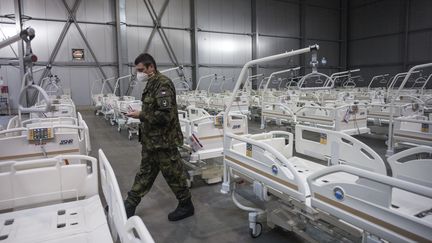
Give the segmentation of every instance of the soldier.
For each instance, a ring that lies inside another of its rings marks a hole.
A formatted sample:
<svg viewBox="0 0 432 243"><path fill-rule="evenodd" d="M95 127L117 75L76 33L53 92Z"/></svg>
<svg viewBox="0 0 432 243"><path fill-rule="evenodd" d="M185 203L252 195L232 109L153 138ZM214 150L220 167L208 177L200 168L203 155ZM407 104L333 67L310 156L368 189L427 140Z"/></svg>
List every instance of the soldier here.
<svg viewBox="0 0 432 243"><path fill-rule="evenodd" d="M124 203L126 212L128 218L134 215L137 206L143 197L151 188L159 172L161 172L179 202L177 208L167 216L169 221L176 221L194 215L194 207L191 200L191 195L187 185L187 179L178 149L183 143L183 137L179 121L176 100L176 94L174 85L170 79L159 72L153 57L147 53L143 53L138 56L135 61L135 65L138 81L148 81L142 93L142 112L134 111L127 113L127 116L141 119L139 139L142 145L142 159L140 169L136 175L134 183Z"/></svg>

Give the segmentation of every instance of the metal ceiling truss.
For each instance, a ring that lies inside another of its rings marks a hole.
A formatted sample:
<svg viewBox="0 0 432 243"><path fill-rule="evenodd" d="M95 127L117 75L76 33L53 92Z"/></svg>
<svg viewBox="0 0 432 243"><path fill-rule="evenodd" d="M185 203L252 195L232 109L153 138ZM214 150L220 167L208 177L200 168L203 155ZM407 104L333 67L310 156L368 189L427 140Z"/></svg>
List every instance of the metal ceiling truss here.
<svg viewBox="0 0 432 243"><path fill-rule="evenodd" d="M73 23L75 25L78 31L91 55L94 60L94 62L101 73L101 74L105 80L107 77L100 64L96 56L91 47L77 21L75 16L78 8L82 0L75 0L75 1L71 9L65 0L62 0L63 4L66 9L68 13L68 17L66 22L50 56L48 61L47 66L52 66L63 42L70 27ZM40 84L41 80L47 76L49 72L49 67L45 70L44 70L39 80L38 84ZM36 100L37 97L35 93L32 97L30 104L33 104ZM108 83L108 86L111 91L113 91L112 85Z"/></svg>
<svg viewBox="0 0 432 243"><path fill-rule="evenodd" d="M157 14L150 0L143 0L144 3L154 24L153 29L150 35L145 47L144 52L147 52L150 46L150 44L156 32L157 31L167 52L170 59L172 63L176 66L180 66L180 65L172 47L170 43L163 27L162 27L160 22L166 9L169 2L169 0L165 0L159 12L159 14ZM180 77L184 76L183 70L178 68L177 73Z"/></svg>

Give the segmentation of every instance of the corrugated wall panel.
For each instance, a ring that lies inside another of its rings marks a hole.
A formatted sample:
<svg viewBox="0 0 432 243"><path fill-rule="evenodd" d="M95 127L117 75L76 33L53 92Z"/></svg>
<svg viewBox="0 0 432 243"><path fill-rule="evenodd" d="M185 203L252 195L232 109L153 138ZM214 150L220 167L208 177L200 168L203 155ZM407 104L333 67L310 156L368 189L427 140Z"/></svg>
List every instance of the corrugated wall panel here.
<svg viewBox="0 0 432 243"><path fill-rule="evenodd" d="M199 28L207 30L222 31L227 31L231 32L233 31L242 32L250 32L251 28L251 10L250 1L244 0L223 0L219 1L207 0L201 0L197 2L197 23Z"/></svg>
<svg viewBox="0 0 432 243"><path fill-rule="evenodd" d="M400 0L368 1L356 0L351 2L350 19L350 39L368 37L366 38L349 42L350 64L352 66L363 65L362 72L363 76L368 80L375 74L388 73L393 74L406 71L403 65L405 44L404 39L406 6L405 1ZM432 1L411 0L409 16L409 30L416 30L416 32L408 32L408 67L416 63L429 62L432 58L432 30L426 30L432 26L428 12L432 11ZM387 36L374 36L385 34L390 34ZM393 33L399 33L395 35L389 35Z"/></svg>
<svg viewBox="0 0 432 243"><path fill-rule="evenodd" d="M41 18L66 19L68 15L67 11L64 7L62 1L52 0L34 0L30 1L23 1L23 10L24 14L33 17ZM82 2L79 11L82 11ZM76 15L80 20L79 15ZM72 7L72 4L68 5Z"/></svg>
<svg viewBox="0 0 432 243"><path fill-rule="evenodd" d="M189 28L190 26L190 10L189 1L191 0L177 0L173 1L170 1L161 22L162 22L162 26L166 26L184 28ZM159 0L160 1L152 1L155 2L164 2ZM156 8L160 10L160 7Z"/></svg>
<svg viewBox="0 0 432 243"><path fill-rule="evenodd" d="M335 8L335 9L339 8L340 1L338 0L305 0L306 4L311 4L324 7L327 8ZM351 1L353 0L349 0Z"/></svg>
<svg viewBox="0 0 432 243"><path fill-rule="evenodd" d="M306 34L307 38L320 38L334 40L339 40L339 28L340 24L339 19L339 12L334 10L325 9L317 7L312 7L308 6L306 9Z"/></svg>
<svg viewBox="0 0 432 243"><path fill-rule="evenodd" d="M360 41L350 42L350 61L351 65L374 64L382 64L400 62L402 57L402 40L401 36L388 36L390 37L377 38Z"/></svg>
<svg viewBox="0 0 432 243"><path fill-rule="evenodd" d="M148 25L152 25L153 23L149 14L142 0L128 0L126 3L126 15L127 23L130 24ZM159 8L157 8L156 12L159 13Z"/></svg>
<svg viewBox="0 0 432 243"><path fill-rule="evenodd" d="M242 65L251 59L251 38L248 36L237 36L221 34L207 33L199 33L199 51L200 63L207 64L240 64Z"/></svg>
<svg viewBox="0 0 432 243"><path fill-rule="evenodd" d="M259 49L259 53L261 57L263 57L273 55L300 48L300 44L299 40L293 39L280 38L270 37L260 37ZM282 60L273 62L271 63L275 64L287 64L289 60ZM292 59L293 65L298 65L299 63L299 59L300 58L296 57Z"/></svg>
<svg viewBox="0 0 432 243"><path fill-rule="evenodd" d="M180 64L187 63L187 64L191 62L190 45L190 36L189 32L184 31L180 30L165 30L165 31ZM128 53L129 61L133 62L138 55L143 52L151 32L153 30L149 28L133 27L128 27L127 30ZM150 45L148 52L153 55L155 59L159 62L164 63L171 63L168 53L163 44L158 33L156 33L153 38Z"/></svg>
<svg viewBox="0 0 432 243"><path fill-rule="evenodd" d="M258 24L260 33L266 34L281 35L299 36L300 32L299 15L299 6L300 5L281 1L269 0L259 0L258 17L259 22Z"/></svg>
<svg viewBox="0 0 432 243"><path fill-rule="evenodd" d="M12 14L14 13L14 1L12 0L2 0L4 1L0 1L0 13L1 15Z"/></svg>
<svg viewBox="0 0 432 243"><path fill-rule="evenodd" d="M394 33L402 30L404 17L403 16L404 12L401 8L403 5L403 0L387 0L385 1L380 1L376 3L366 6L359 8L355 8L350 10L350 27L349 25L351 35L350 38L355 38L381 34Z"/></svg>
<svg viewBox="0 0 432 243"><path fill-rule="evenodd" d="M432 31L427 31L429 32L417 33L411 33L409 37L409 61L412 62L431 62L432 58Z"/></svg>
<svg viewBox="0 0 432 243"><path fill-rule="evenodd" d="M430 16L432 12L432 1L416 0L411 0L410 24L410 30L415 30L425 28L432 28L432 21L430 21Z"/></svg>

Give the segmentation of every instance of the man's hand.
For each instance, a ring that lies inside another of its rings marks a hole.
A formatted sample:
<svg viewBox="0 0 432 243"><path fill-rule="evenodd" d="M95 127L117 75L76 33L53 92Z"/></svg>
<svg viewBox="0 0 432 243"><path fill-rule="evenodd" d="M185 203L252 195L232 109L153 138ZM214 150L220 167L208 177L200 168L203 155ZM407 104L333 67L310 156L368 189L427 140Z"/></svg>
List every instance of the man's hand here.
<svg viewBox="0 0 432 243"><path fill-rule="evenodd" d="M125 115L129 117L138 119L139 117L140 111L133 111L129 112Z"/></svg>

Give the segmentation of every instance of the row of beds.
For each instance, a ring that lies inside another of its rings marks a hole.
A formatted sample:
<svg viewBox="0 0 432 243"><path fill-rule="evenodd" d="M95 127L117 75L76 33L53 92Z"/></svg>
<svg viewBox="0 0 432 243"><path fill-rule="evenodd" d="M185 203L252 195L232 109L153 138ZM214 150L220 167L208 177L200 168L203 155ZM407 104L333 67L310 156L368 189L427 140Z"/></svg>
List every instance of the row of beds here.
<svg viewBox="0 0 432 243"><path fill-rule="evenodd" d="M48 95L49 99L40 99L33 108L51 107L44 112L31 112L27 118L20 114L10 120L6 129L0 132L0 242L155 242L141 219L137 215L127 219L120 189L113 170L103 151L99 149L97 158L89 156L91 150L89 130L80 113L76 111L74 104L69 95Z"/></svg>
<svg viewBox="0 0 432 243"><path fill-rule="evenodd" d="M249 212L248 218L251 237L257 237L265 230L265 226L272 228L279 227L296 233L310 242L432 242L432 178L429 173L432 169L432 146L416 145L385 158L380 157L371 147L345 132L303 124L296 124L294 132L276 131L255 134L237 135L226 129L223 144L223 166L224 176L220 192L231 195L233 202L241 209ZM251 66L312 51L315 47L310 47L248 62L241 70L246 70ZM250 186L256 199L260 200L259 206L244 205L237 197L245 192L236 188ZM414 66L406 76L410 76L417 69L432 67L432 63ZM237 92L245 76L243 71L238 79L233 92ZM232 104L228 104L224 120L228 117ZM231 127L230 121L224 121L224 127ZM406 77L400 86L406 85ZM399 95L402 87L394 95Z"/></svg>

